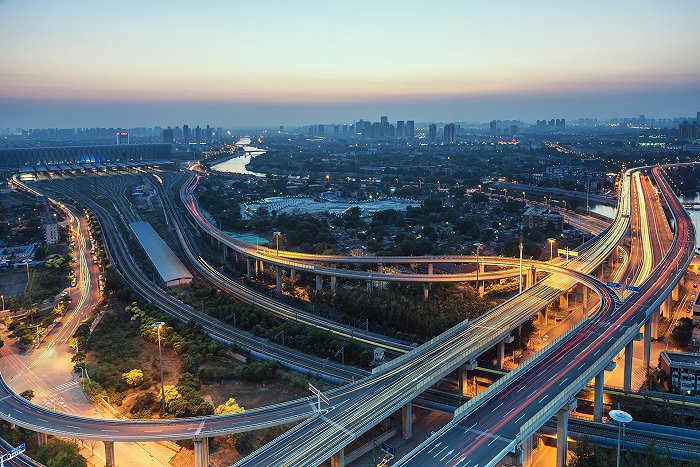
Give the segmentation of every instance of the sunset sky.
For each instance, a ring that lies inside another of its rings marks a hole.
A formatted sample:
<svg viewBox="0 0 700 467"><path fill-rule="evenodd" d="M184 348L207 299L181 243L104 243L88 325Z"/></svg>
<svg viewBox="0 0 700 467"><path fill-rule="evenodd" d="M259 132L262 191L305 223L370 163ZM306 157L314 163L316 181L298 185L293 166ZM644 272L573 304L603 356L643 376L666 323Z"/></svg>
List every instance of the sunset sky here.
<svg viewBox="0 0 700 467"><path fill-rule="evenodd" d="M694 114L700 107L700 37L697 24L700 0L636 1L437 1L203 1L151 0L147 1L93 2L73 0L0 0L0 126L182 125L183 120L204 119L217 125L272 125L377 118L378 113L418 120L488 120L493 118L604 117L640 114L663 117Z"/></svg>

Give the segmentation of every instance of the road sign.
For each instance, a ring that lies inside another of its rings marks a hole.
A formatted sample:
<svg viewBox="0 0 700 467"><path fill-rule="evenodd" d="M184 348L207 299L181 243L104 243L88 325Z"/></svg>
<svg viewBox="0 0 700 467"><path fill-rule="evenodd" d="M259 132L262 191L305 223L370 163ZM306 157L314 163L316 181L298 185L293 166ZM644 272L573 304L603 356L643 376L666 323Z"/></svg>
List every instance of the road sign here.
<svg viewBox="0 0 700 467"><path fill-rule="evenodd" d="M621 284L614 282L606 282L606 285L610 288L616 289L620 289L621 285ZM630 289L629 286L627 287L628 291Z"/></svg>
<svg viewBox="0 0 700 467"><path fill-rule="evenodd" d="M393 456L394 454L395 456L395 451L393 447L383 442L382 444L381 442L380 448L382 451Z"/></svg>
<svg viewBox="0 0 700 467"><path fill-rule="evenodd" d="M638 292L639 291L639 287L637 286L630 285L626 285L626 290L627 290L634 292Z"/></svg>
<svg viewBox="0 0 700 467"><path fill-rule="evenodd" d="M310 383L308 383L308 388L313 394L317 396L317 410L320 414L321 410L321 402L325 402L327 405L331 405L330 404L328 397L324 395L321 391Z"/></svg>
<svg viewBox="0 0 700 467"><path fill-rule="evenodd" d="M0 465L4 465L4 462L16 457L25 452L26 448L26 447L25 443L22 443L22 444L12 449L5 454L0 457Z"/></svg>

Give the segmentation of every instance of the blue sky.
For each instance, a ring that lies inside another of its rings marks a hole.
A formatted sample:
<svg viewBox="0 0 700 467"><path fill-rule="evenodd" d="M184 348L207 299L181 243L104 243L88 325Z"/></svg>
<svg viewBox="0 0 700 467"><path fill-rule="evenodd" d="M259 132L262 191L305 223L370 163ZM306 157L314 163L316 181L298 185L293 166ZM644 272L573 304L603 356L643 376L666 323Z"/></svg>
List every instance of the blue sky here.
<svg viewBox="0 0 700 467"><path fill-rule="evenodd" d="M175 125L192 118L227 126L292 124L374 118L380 113L419 120L488 120L492 118L601 117L642 114L661 116L692 115L700 105L700 37L697 32L700 2L692 0L544 1L374 1L332 2L302 1L139 1L95 2L72 0L0 0L0 126Z"/></svg>

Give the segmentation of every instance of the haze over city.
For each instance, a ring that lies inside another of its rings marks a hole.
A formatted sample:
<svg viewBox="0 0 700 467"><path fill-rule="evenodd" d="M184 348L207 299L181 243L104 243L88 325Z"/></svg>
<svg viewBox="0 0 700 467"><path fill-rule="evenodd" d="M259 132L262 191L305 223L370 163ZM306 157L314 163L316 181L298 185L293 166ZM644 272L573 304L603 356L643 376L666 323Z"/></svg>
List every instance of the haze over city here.
<svg viewBox="0 0 700 467"><path fill-rule="evenodd" d="M0 126L107 126L174 125L188 118L204 118L223 126L301 125L314 121L345 121L380 114L410 114L421 120L487 121L494 118L533 120L556 110L564 118L591 117L603 118L642 114L664 117L693 114L688 102L700 99L700 55L691 52L700 48L696 19L700 12L700 3L692 0L656 1L523 2L507 1L498 3L445 1L437 5L424 1L382 2L223 2L122 1L117 5L100 2L11 0L0 2L0 42L6 45L0 58Z"/></svg>
<svg viewBox="0 0 700 467"><path fill-rule="evenodd" d="M700 186L700 0L529 0L181 1L0 0L0 467L220 467L700 467Z"/></svg>

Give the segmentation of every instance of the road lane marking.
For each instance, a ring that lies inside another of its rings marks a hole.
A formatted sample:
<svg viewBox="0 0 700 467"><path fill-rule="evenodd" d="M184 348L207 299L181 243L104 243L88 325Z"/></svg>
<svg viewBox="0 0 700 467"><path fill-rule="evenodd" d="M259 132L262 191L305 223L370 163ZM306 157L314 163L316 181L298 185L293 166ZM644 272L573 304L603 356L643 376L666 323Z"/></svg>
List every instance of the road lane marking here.
<svg viewBox="0 0 700 467"><path fill-rule="evenodd" d="M441 446L442 442L438 442L436 445L427 452L428 454L432 452L432 451L440 446Z"/></svg>
<svg viewBox="0 0 700 467"><path fill-rule="evenodd" d="M444 451L446 450L448 446L446 446L438 452L432 457L436 458L439 455Z"/></svg>
<svg viewBox="0 0 700 467"><path fill-rule="evenodd" d="M331 420L323 415L321 415L320 418L327 422L331 425L347 434L352 439L354 440L356 436L355 434L346 428Z"/></svg>
<svg viewBox="0 0 700 467"><path fill-rule="evenodd" d="M584 363L577 369L580 370L587 365Z"/></svg>
<svg viewBox="0 0 700 467"><path fill-rule="evenodd" d="M496 406L493 410L492 412L494 412L503 405L504 402L502 402Z"/></svg>
<svg viewBox="0 0 700 467"><path fill-rule="evenodd" d="M525 416L525 414L521 414L520 417L519 417L513 422L517 422L516 423L520 420Z"/></svg>
<svg viewBox="0 0 700 467"><path fill-rule="evenodd" d="M517 390L516 393L518 393L524 389L525 387L524 385L520 387L521 388Z"/></svg>
<svg viewBox="0 0 700 467"><path fill-rule="evenodd" d="M547 397L547 395L544 396L537 402L540 403L546 399Z"/></svg>

